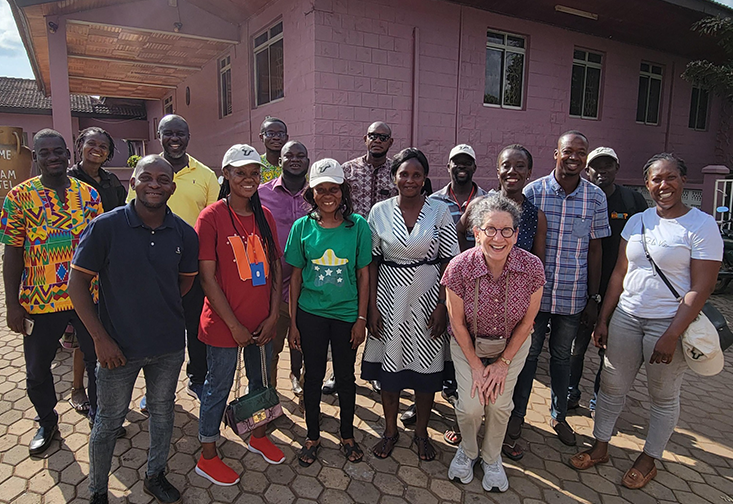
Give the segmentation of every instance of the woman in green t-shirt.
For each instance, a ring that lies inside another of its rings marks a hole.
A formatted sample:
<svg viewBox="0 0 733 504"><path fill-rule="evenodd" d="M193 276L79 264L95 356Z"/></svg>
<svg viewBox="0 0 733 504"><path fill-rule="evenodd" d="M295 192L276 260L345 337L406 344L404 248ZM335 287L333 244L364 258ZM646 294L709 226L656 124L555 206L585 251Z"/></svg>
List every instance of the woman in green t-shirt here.
<svg viewBox="0 0 733 504"><path fill-rule="evenodd" d="M288 344L302 352L305 366L304 397L307 438L299 454L300 466L309 466L315 461L320 444L320 417L321 385L325 375L328 349L330 344L333 356L333 365L340 407L341 450L350 462L361 462L364 453L354 439L353 430L356 391L354 370L357 348L364 341L366 333L366 319L369 291L369 265L371 261L371 235L369 226L363 217L353 213L349 185L345 181L342 166L334 159L322 159L310 167L309 184L303 198L313 207L309 213L295 222L289 235L285 251L285 261L293 267L290 286L290 306L291 324Z"/></svg>

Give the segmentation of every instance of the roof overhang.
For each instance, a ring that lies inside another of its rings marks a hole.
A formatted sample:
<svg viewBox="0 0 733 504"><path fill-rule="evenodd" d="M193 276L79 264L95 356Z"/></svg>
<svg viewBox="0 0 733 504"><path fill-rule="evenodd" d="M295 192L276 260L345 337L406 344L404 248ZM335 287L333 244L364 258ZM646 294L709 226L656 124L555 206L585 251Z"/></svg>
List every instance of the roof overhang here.
<svg viewBox="0 0 733 504"><path fill-rule="evenodd" d="M68 61L69 87L71 93L127 98L160 99L188 77L200 71L204 65L239 42L239 25L211 13L185 0L73 0L57 1L27 0L9 0L38 84L47 96L51 91L48 39L49 25L63 19L66 27L66 50ZM232 2L221 0L226 7ZM206 4L217 3L207 0Z"/></svg>

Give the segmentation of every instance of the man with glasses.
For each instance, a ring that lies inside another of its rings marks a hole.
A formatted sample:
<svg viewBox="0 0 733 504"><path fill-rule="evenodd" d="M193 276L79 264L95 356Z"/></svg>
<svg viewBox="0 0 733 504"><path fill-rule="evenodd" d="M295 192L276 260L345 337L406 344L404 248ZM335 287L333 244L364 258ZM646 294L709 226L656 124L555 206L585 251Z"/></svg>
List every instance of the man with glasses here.
<svg viewBox="0 0 733 504"><path fill-rule="evenodd" d="M519 439L531 393L539 356L542 351L548 327L551 326L549 339L551 392L551 425L562 443L572 446L576 444L576 434L566 421L571 351L572 344L581 324L593 327L601 300L599 292L602 266L601 239L611 235L607 211L607 201L603 190L579 176L586 167L588 153L588 139L579 131L568 131L560 136L554 154L556 165L552 173L525 186L523 196L545 213L547 220L547 238L545 268L547 283L544 290L540 310L535 320L530 350L523 369L520 374L513 395L514 408L507 428L507 435L512 439Z"/></svg>
<svg viewBox="0 0 733 504"><path fill-rule="evenodd" d="M397 189L390 174L391 160L387 154L394 141L391 135L391 128L383 122L375 122L370 125L364 138L367 149L366 155L348 161L342 165L345 177L351 187L352 200L354 205L353 213L358 213L366 218L374 204L397 195Z"/></svg>
<svg viewBox="0 0 733 504"><path fill-rule="evenodd" d="M265 183L271 180L278 178L282 173L282 168L280 164L281 149L287 143L289 138L286 124L281 119L274 117L267 117L262 123L259 136L265 147L265 153L261 155L261 160L263 164L261 172L261 183Z"/></svg>

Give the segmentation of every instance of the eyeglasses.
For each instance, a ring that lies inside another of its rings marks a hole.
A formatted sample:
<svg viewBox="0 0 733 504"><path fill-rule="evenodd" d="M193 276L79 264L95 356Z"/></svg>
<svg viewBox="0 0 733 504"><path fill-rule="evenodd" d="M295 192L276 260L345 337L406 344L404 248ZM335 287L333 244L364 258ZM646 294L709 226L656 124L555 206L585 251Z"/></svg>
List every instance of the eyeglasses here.
<svg viewBox="0 0 733 504"><path fill-rule="evenodd" d="M485 228L479 228L486 236L490 238L495 236L500 231L501 236L505 238L511 238L514 234L516 230L512 227L507 227L499 229L490 226Z"/></svg>
<svg viewBox="0 0 733 504"><path fill-rule="evenodd" d="M263 135L267 138L284 138L288 135L287 134L286 132L276 131L265 131Z"/></svg>
<svg viewBox="0 0 733 504"><path fill-rule="evenodd" d="M378 139L383 142L384 142L390 139L390 135L388 134L383 134L372 132L367 134L367 138L370 140L374 140Z"/></svg>

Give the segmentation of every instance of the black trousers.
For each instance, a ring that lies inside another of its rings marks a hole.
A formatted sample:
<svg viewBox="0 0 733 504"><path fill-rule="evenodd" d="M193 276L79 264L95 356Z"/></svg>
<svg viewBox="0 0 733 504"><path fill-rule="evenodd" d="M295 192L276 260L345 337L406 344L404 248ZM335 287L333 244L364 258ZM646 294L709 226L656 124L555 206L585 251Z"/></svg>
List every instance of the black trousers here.
<svg viewBox="0 0 733 504"><path fill-rule="evenodd" d="M94 417L97 408L96 367L97 360L93 340L74 310L67 310L54 313L30 315L34 322L34 327L31 335L23 336L25 363L26 361L26 384L28 396L35 408L39 418L41 426L50 428L58 422L58 416L54 410L57 400L51 366L58 348L58 341L69 323L74 327L79 345L83 355L88 378L88 395L90 402L90 419Z"/></svg>
<svg viewBox="0 0 733 504"><path fill-rule="evenodd" d="M326 371L328 348L330 342L332 354L332 361L339 401L340 413L340 431L342 439L354 438L353 430L356 392L354 368L357 351L350 346L351 330L354 324L311 314L298 308L296 318L296 323L300 333L305 372L304 381L304 401L307 430L307 438L314 441L320 439L320 413L321 389Z"/></svg>
<svg viewBox="0 0 733 504"><path fill-rule="evenodd" d="M198 339L198 330L205 297L198 275L196 275L192 288L182 299L185 318L187 346L189 359L186 370L188 376L192 383L197 384L203 384L205 380L208 369L207 364L207 354L206 345Z"/></svg>

